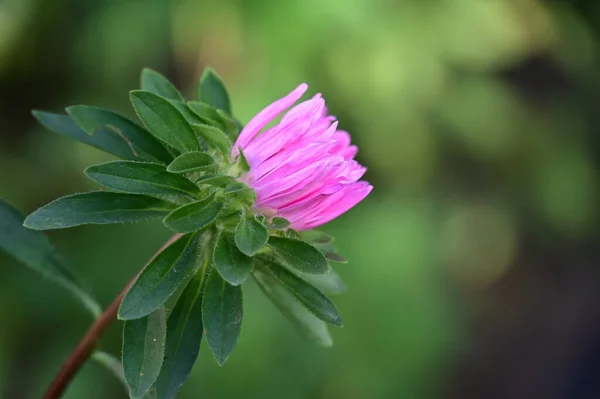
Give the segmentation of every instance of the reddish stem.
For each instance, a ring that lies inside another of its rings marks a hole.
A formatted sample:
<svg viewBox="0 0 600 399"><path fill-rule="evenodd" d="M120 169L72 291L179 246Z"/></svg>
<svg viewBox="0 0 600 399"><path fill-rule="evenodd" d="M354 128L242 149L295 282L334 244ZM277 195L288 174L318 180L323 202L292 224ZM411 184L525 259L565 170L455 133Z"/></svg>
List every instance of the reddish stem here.
<svg viewBox="0 0 600 399"><path fill-rule="evenodd" d="M88 330L83 338L64 364L61 369L44 395L42 399L57 399L61 397L74 377L83 365L91 356L98 342L112 322L116 321L118 310L124 296L136 279L137 274L127 285L111 304L94 323ZM175 234L172 238L167 241L152 257L146 264L145 267L160 253L180 237L182 234Z"/></svg>

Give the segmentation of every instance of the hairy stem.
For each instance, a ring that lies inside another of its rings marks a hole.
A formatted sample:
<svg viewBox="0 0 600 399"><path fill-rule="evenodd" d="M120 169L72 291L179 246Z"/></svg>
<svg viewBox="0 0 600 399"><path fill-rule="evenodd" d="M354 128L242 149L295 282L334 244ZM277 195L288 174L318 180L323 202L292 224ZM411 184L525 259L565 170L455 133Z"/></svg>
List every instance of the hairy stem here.
<svg viewBox="0 0 600 399"><path fill-rule="evenodd" d="M96 320L88 330L83 338L64 364L61 369L44 395L42 399L56 399L60 398L74 377L83 365L91 356L98 342L108 328L117 318L117 312L124 296L137 277L136 275L110 305ZM144 266L145 267L161 252L179 238L182 234L176 234L162 246Z"/></svg>

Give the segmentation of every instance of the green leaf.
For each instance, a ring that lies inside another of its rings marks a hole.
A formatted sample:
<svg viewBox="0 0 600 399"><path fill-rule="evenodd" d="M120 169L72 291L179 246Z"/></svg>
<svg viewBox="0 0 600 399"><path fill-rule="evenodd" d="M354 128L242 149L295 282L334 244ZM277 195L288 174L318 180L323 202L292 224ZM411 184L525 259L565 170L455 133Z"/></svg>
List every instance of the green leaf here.
<svg viewBox="0 0 600 399"><path fill-rule="evenodd" d="M229 139L225 133L216 127L204 124L192 124L193 131L204 139L209 145L211 144L221 151L225 156L229 156L231 149L231 143Z"/></svg>
<svg viewBox="0 0 600 399"><path fill-rule="evenodd" d="M213 259L213 263L215 268L226 282L235 286L243 284L250 275L253 267L252 258L244 254L237 248L231 235L223 232L220 235L214 250Z"/></svg>
<svg viewBox="0 0 600 399"><path fill-rule="evenodd" d="M92 166L85 169L85 174L94 181L110 189L131 194L162 195L166 196L171 195L181 195L183 194L194 197L199 192L199 188L189 180L182 176L168 172L164 166L158 164L152 163L129 161L113 161Z"/></svg>
<svg viewBox="0 0 600 399"><path fill-rule="evenodd" d="M138 277L125 296L120 306L118 314L119 319L126 320L136 319L146 316L158 308L176 291L179 286L190 278L199 266L198 258L200 253L200 241L204 239L203 235L193 234L183 236L154 258Z"/></svg>
<svg viewBox="0 0 600 399"><path fill-rule="evenodd" d="M292 229L288 229L284 231L284 236L295 240L304 241L304 238L296 231Z"/></svg>
<svg viewBox="0 0 600 399"><path fill-rule="evenodd" d="M183 233L187 233L203 229L212 223L219 214L223 206L223 202L215 201L214 193L204 199L184 205L176 209L166 216L163 222L167 227L175 231Z"/></svg>
<svg viewBox="0 0 600 399"><path fill-rule="evenodd" d="M0 200L0 248L18 260L26 266L61 285L75 295L90 312L96 317L102 313L100 306L83 288L82 284L76 277L72 271L64 265L47 238L43 233L25 228L23 224L24 218L20 212L4 201Z"/></svg>
<svg viewBox="0 0 600 399"><path fill-rule="evenodd" d="M332 295L344 293L348 288L346 284L338 274L331 268L328 274L311 274L299 272L299 271L290 269L292 272L301 278L321 291Z"/></svg>
<svg viewBox="0 0 600 399"><path fill-rule="evenodd" d="M275 230L283 230L287 229L291 225L289 221L287 219L279 217L274 217L271 221L270 223L266 223L265 225L268 229Z"/></svg>
<svg viewBox="0 0 600 399"><path fill-rule="evenodd" d="M229 357L234 349L240 334L243 315L243 309L242 290L241 286L233 286L229 284L221 277L219 273L212 272L209 277L206 286L203 299L203 322L205 327L206 339L217 363L222 366Z"/></svg>
<svg viewBox="0 0 600 399"><path fill-rule="evenodd" d="M63 115L40 111L32 111L33 115L43 126L52 131L59 134L84 143L91 146L99 149L123 159L133 160L138 159L131 147L124 138L115 131L105 127L100 128L95 131L93 135L88 134L82 129L67 115Z"/></svg>
<svg viewBox="0 0 600 399"><path fill-rule="evenodd" d="M324 321L340 327L343 325L341 317L332 301L317 289L296 275L276 263L271 263L270 270L283 286L293 293L300 302L316 316L320 319Z"/></svg>
<svg viewBox="0 0 600 399"><path fill-rule="evenodd" d="M142 221L166 215L176 206L172 203L152 197L137 195L108 192L96 191L70 195L58 199L36 210L25 219L24 226L36 230L46 230L72 227L84 224L105 224Z"/></svg>
<svg viewBox="0 0 600 399"><path fill-rule="evenodd" d="M166 164L168 164L173 158L163 145L147 131L132 121L115 112L97 107L82 105L67 107L67 112L79 126L91 136L93 136L103 129L108 129L113 131L122 137L129 145L131 149L138 159Z"/></svg>
<svg viewBox="0 0 600 399"><path fill-rule="evenodd" d="M139 118L153 135L157 138L177 149L183 151L198 151L200 147L199 143L194 133L189 124L181 113L166 99L148 91L138 90L130 91L130 99Z"/></svg>
<svg viewBox="0 0 600 399"><path fill-rule="evenodd" d="M332 346L333 342L328 330L326 324L315 316L290 292L270 273L255 269L253 275L260 288L286 318L293 323L299 333L308 339L322 346L328 347Z"/></svg>
<svg viewBox="0 0 600 399"><path fill-rule="evenodd" d="M326 273L330 270L325 257L316 248L302 241L289 238L270 236L268 245L276 256L283 261L286 265L302 272L315 274Z"/></svg>
<svg viewBox="0 0 600 399"><path fill-rule="evenodd" d="M167 321L167 332L165 358L161 371L156 383L158 398L163 399L170 399L174 398L188 377L197 358L203 333L201 296L203 285L204 273L197 273L187 286L178 299L176 304ZM209 261L207 256L205 262Z"/></svg>
<svg viewBox="0 0 600 399"><path fill-rule="evenodd" d="M131 398L141 398L148 392L158 377L163 361L165 345L166 326L165 323L165 313L163 308L160 308L151 314L143 318L134 320L129 320L125 322L123 330L123 337L122 360L125 377L129 387Z"/></svg>
<svg viewBox="0 0 600 399"><path fill-rule="evenodd" d="M324 255L327 260L337 263L346 263L348 262L344 257L337 253L330 251L326 251L328 252L324 252Z"/></svg>
<svg viewBox="0 0 600 399"><path fill-rule="evenodd" d="M203 152L188 152L177 157L167 168L168 171L172 173L184 173L202 170L210 169L215 167L215 160L210 154Z"/></svg>
<svg viewBox="0 0 600 399"><path fill-rule="evenodd" d="M141 89L147 91L151 92L165 98L175 100L184 101L183 97L177 88L164 76L158 72L149 68L143 68L141 75Z"/></svg>
<svg viewBox="0 0 600 399"><path fill-rule="evenodd" d="M248 256L252 256L265 247L269 238L269 233L265 227L253 217L249 217L247 218L242 218L236 227L235 232L235 242L240 251Z"/></svg>
<svg viewBox="0 0 600 399"><path fill-rule="evenodd" d="M174 100L168 99L171 105L173 105L184 117L189 124L196 123L205 123L208 122L201 118L194 112L188 107L187 103L178 100Z"/></svg>
<svg viewBox="0 0 600 399"><path fill-rule="evenodd" d="M207 104L201 102L193 101L188 101L187 104L188 109L192 111L192 113L204 123L213 126L220 128L223 127L223 123L220 122L221 116L218 110Z"/></svg>
<svg viewBox="0 0 600 399"><path fill-rule="evenodd" d="M92 359L102 365L114 375L124 386L126 390L129 390L128 387L121 361L115 357L108 353L96 350L92 355Z"/></svg>
<svg viewBox="0 0 600 399"><path fill-rule="evenodd" d="M319 230L312 229L314 230L309 230L303 231L299 234L303 237L304 240L316 244L329 244L335 241L333 237Z"/></svg>
<svg viewBox="0 0 600 399"><path fill-rule="evenodd" d="M219 117L218 121L219 121L221 126L230 139L235 142L240 132L240 128L237 122L228 115L222 110L218 109L217 113Z"/></svg>
<svg viewBox="0 0 600 399"><path fill-rule="evenodd" d="M226 175L209 175L211 174L200 177L195 183L198 185L209 185L217 187L224 187L236 180L232 176Z"/></svg>
<svg viewBox="0 0 600 399"><path fill-rule="evenodd" d="M200 80L198 95L199 100L208 104L216 108L224 111L231 115L231 105L229 97L224 84L221 79L212 68L206 68Z"/></svg>

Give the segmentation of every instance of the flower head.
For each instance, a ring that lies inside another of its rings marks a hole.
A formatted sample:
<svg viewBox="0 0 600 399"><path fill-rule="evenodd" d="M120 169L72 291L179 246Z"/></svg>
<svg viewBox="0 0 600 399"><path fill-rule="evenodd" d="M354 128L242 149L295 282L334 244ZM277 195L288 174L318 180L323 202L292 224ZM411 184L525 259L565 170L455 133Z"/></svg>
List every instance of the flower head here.
<svg viewBox="0 0 600 399"><path fill-rule="evenodd" d="M276 117L299 100L309 86L303 83L288 95L272 103L256 115L241 132L232 151L232 156L237 157L241 149L251 169L241 178L256 191L255 209L267 216L276 216L285 218L291 222L291 227L297 230L311 229L330 221L348 210L366 197L373 188L367 181L359 181L367 169L353 159L357 152L357 147L350 144L349 133L337 129L338 124L334 117L328 115L324 100L320 94L291 108L277 124L263 131Z"/></svg>

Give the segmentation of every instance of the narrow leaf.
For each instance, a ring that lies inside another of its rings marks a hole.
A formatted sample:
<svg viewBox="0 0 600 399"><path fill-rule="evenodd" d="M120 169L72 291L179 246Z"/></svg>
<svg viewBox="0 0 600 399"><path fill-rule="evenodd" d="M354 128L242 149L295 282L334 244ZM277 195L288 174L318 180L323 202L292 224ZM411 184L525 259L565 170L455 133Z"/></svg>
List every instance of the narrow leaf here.
<svg viewBox="0 0 600 399"><path fill-rule="evenodd" d="M190 203L182 206L176 209L166 216L163 222L167 227L177 232L186 233L203 229L212 223L219 214L224 204L214 200L214 193L208 197L202 200Z"/></svg>
<svg viewBox="0 0 600 399"><path fill-rule="evenodd" d="M143 318L134 320L129 320L125 322L123 330L123 347L122 352L123 356L122 360L125 377L129 387L130 395L133 398L142 398L150 389L158 377L163 361L165 345L166 326L165 319L165 313L163 308L160 308L151 314Z"/></svg>
<svg viewBox="0 0 600 399"><path fill-rule="evenodd" d="M222 366L229 357L234 349L240 334L243 315L243 311L242 290L241 286L233 286L229 284L221 277L219 273L213 271L209 277L206 286L203 299L203 321L205 328L207 342L218 364Z"/></svg>
<svg viewBox="0 0 600 399"><path fill-rule="evenodd" d="M335 252L328 251L323 253L326 259L332 262L339 263L346 263L348 262L344 257L339 254Z"/></svg>
<svg viewBox="0 0 600 399"><path fill-rule="evenodd" d="M229 156L231 149L231 143L229 139L225 133L216 127L204 124L192 124L193 131L204 139L209 145L212 145L222 152L225 156Z"/></svg>
<svg viewBox="0 0 600 399"><path fill-rule="evenodd" d="M232 113L230 100L224 84L221 79L212 68L206 68L200 80L198 96L199 100L208 104L215 108L220 109L230 114Z"/></svg>
<svg viewBox="0 0 600 399"><path fill-rule="evenodd" d="M235 242L240 251L248 256L252 256L265 247L269 238L269 233L265 227L253 217L249 217L247 218L242 218L236 227L235 232Z"/></svg>
<svg viewBox="0 0 600 399"><path fill-rule="evenodd" d="M35 230L44 230L66 228L86 224L105 224L142 221L166 215L176 206L172 203L152 197L137 195L108 192L96 191L70 195L58 199L36 210L25 219L24 226Z"/></svg>
<svg viewBox="0 0 600 399"><path fill-rule="evenodd" d="M283 267L275 263L272 263L270 269L274 276L278 279L280 283L293 293L300 302L316 316L320 319L324 321L340 327L343 325L341 317L332 301L328 298L316 288Z"/></svg>
<svg viewBox="0 0 600 399"><path fill-rule="evenodd" d="M302 241L289 238L270 236L268 244L275 255L287 265L302 272L315 274L326 273L330 270L325 257L316 248Z"/></svg>
<svg viewBox="0 0 600 399"><path fill-rule="evenodd" d="M227 283L237 286L244 283L250 275L252 270L253 265L252 258L244 254L237 248L231 235L226 233L221 233L214 250L213 263L215 268Z"/></svg>
<svg viewBox="0 0 600 399"><path fill-rule="evenodd" d="M119 319L126 320L136 319L146 316L158 308L176 291L179 286L190 278L199 266L200 240L204 239L202 235L185 235L155 257L139 276L124 297L119 309L118 315Z"/></svg>
<svg viewBox="0 0 600 399"><path fill-rule="evenodd" d="M175 100L184 101L183 97L177 88L164 76L158 72L149 68L143 68L141 75L141 89L145 90L166 98Z"/></svg>
<svg viewBox="0 0 600 399"><path fill-rule="evenodd" d="M332 267L329 272L324 274L311 274L299 272L299 271L290 269L292 272L307 282L323 292L331 295L340 294L346 291L348 287L339 275Z"/></svg>
<svg viewBox="0 0 600 399"><path fill-rule="evenodd" d="M133 150L124 138L115 131L105 127L100 128L94 131L94 134L89 134L78 126L68 115L63 115L40 111L32 111L34 117L46 128L54 132L99 149L123 159L133 160L138 159Z"/></svg>
<svg viewBox="0 0 600 399"><path fill-rule="evenodd" d="M167 168L168 171L172 173L186 173L201 170L211 169L215 167L215 160L210 154L203 152L188 152L177 157Z"/></svg>
<svg viewBox="0 0 600 399"><path fill-rule="evenodd" d="M326 324L315 316L290 292L270 273L255 269L253 275L259 286L265 294L288 320L293 323L299 333L308 339L322 346L328 347L332 346L333 342L328 330Z"/></svg>
<svg viewBox="0 0 600 399"><path fill-rule="evenodd" d="M129 145L131 149L139 160L144 160L166 164L170 162L173 158L161 143L146 130L132 121L121 115L115 112L97 107L82 105L67 107L67 112L79 126L91 136L93 136L103 129L108 129L113 131L122 137Z"/></svg>
<svg viewBox="0 0 600 399"><path fill-rule="evenodd" d="M153 135L157 138L177 149L183 151L196 151L200 149L199 143L192 130L189 124L184 117L168 100L153 93L141 90L135 90L130 92L130 99L139 118Z"/></svg>
<svg viewBox="0 0 600 399"><path fill-rule="evenodd" d="M85 171L85 174L94 181L110 189L127 193L153 195L180 195L184 194L192 197L198 194L199 190L197 186L185 177L175 174L169 173L164 166L158 164L152 163L128 161L113 161L88 167Z"/></svg>
<svg viewBox="0 0 600 399"><path fill-rule="evenodd" d="M176 304L167 321L167 332L165 358L161 371L156 383L158 399L170 399L174 398L188 377L197 358L203 333L201 296L204 274L199 272L189 283L178 299Z"/></svg>
<svg viewBox="0 0 600 399"><path fill-rule="evenodd" d="M40 232L28 229L23 226L24 218L20 212L4 201L0 200L0 248L30 268L63 286L78 298L87 309L96 317L100 315L101 309L97 302L84 290L81 283L70 269L64 265L46 236Z"/></svg>

